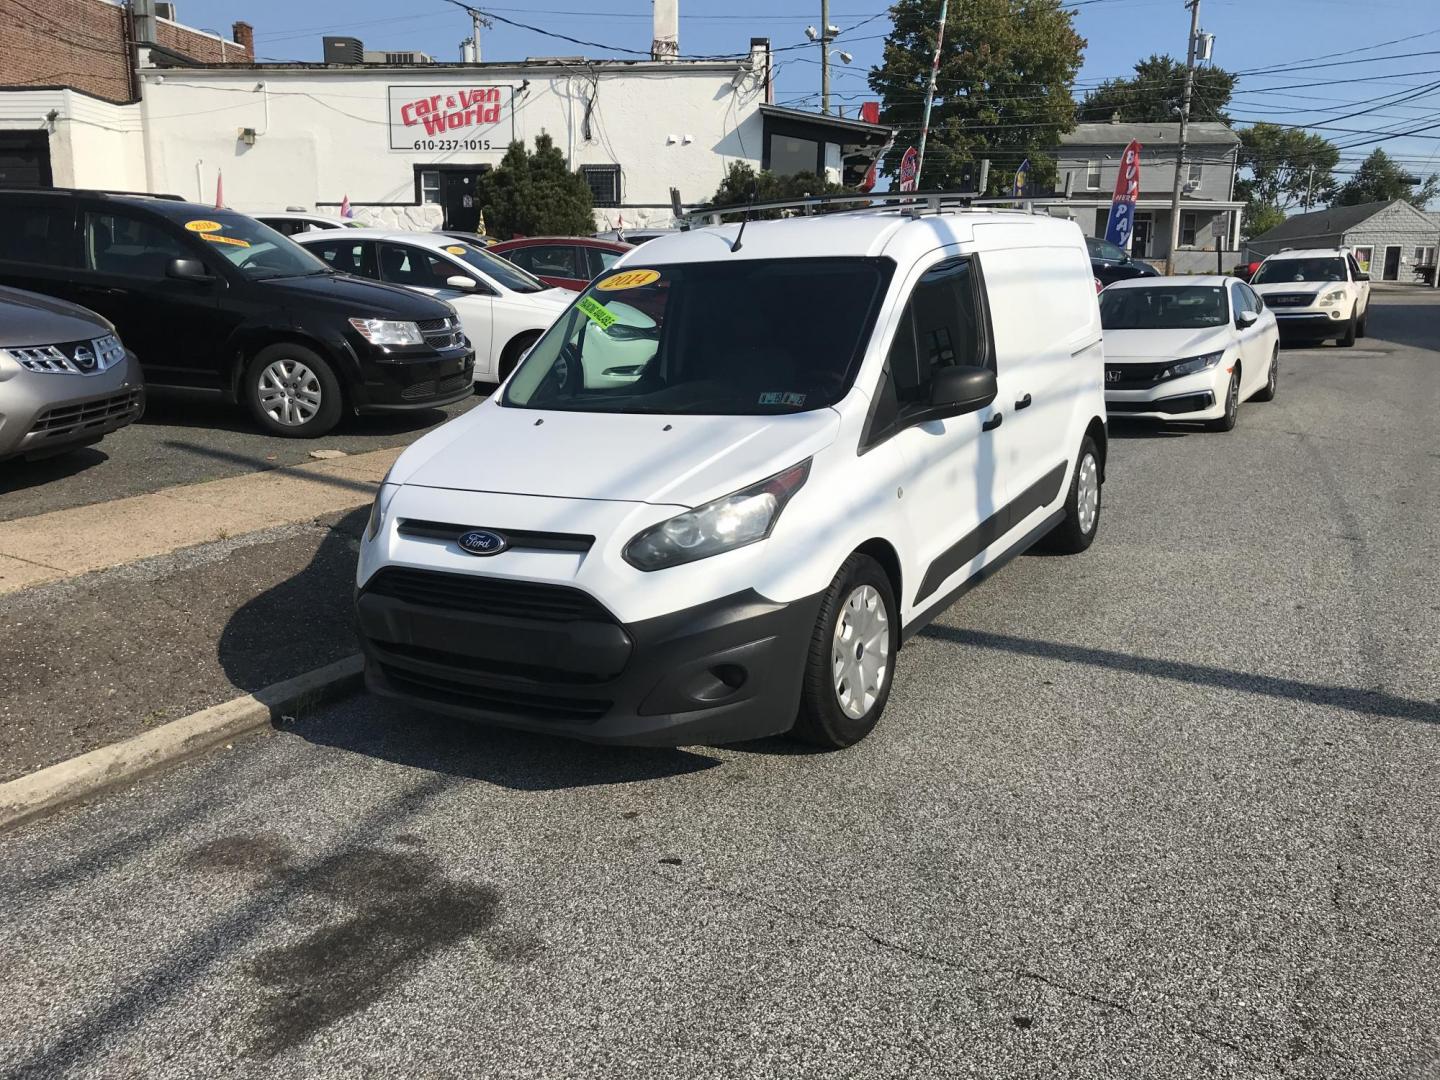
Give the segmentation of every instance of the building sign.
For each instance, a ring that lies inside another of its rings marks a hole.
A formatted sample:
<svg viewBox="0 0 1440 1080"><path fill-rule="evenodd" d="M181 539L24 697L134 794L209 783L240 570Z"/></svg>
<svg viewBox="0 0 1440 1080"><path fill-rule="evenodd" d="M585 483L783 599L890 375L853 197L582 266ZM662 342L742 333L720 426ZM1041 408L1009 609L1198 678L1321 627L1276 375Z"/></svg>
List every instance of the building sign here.
<svg viewBox="0 0 1440 1080"><path fill-rule="evenodd" d="M1129 252L1131 248L1134 229L1135 207L1140 191L1140 154L1142 147L1138 141L1132 141L1126 146L1118 172L1106 232L1104 239Z"/></svg>
<svg viewBox="0 0 1440 1080"><path fill-rule="evenodd" d="M464 83L444 86L394 85L388 87L389 115L389 145L392 150L427 151L487 151L503 153L514 138L513 86Z"/></svg>

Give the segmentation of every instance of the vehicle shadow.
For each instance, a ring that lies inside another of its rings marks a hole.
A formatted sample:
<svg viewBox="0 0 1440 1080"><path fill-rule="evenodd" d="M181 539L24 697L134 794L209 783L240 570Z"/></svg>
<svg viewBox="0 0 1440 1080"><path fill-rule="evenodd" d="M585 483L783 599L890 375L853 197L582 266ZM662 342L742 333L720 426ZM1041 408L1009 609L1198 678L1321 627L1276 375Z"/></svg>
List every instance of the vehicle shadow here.
<svg viewBox="0 0 1440 1080"><path fill-rule="evenodd" d="M281 725L282 730L317 744L457 778L486 782L517 790L538 791L646 781L704 771L721 763L716 758L687 750L607 747L489 727L363 696L341 705L301 713ZM229 619L218 642L218 659L233 686L252 692L358 652L352 609L356 557L369 508L360 508L318 524L327 530L309 563L294 575L246 603Z"/></svg>
<svg viewBox="0 0 1440 1080"><path fill-rule="evenodd" d="M27 461L19 458L0 464L0 494L33 488L76 475L110 459L108 455L96 447L84 447L34 461Z"/></svg>
<svg viewBox="0 0 1440 1080"><path fill-rule="evenodd" d="M198 428L271 438L270 434L259 426L244 407L230 404L215 396L191 394L180 391L168 391L162 388L148 390L146 412L136 424L167 427ZM378 436L404 435L440 424L449 417L439 408L359 416L346 411L331 436L355 435Z"/></svg>

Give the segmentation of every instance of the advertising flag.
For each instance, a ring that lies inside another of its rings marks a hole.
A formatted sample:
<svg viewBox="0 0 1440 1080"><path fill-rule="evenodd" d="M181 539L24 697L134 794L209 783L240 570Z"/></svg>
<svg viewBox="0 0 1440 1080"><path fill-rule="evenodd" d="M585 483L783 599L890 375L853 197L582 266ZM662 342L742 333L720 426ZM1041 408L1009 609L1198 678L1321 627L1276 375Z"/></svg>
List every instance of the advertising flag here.
<svg viewBox="0 0 1440 1080"><path fill-rule="evenodd" d="M918 178L918 152L915 147L911 145L905 152L901 159L899 175L899 189L903 192L916 190Z"/></svg>
<svg viewBox="0 0 1440 1080"><path fill-rule="evenodd" d="M1031 164L1028 157L1023 160L1014 177L1013 196L1017 198L1023 198L1029 196Z"/></svg>
<svg viewBox="0 0 1440 1080"><path fill-rule="evenodd" d="M352 219L354 216L352 207L348 198L348 193L342 196L342 202L340 206L340 217L344 219Z"/></svg>
<svg viewBox="0 0 1440 1080"><path fill-rule="evenodd" d="M1132 140L1127 146L1123 154L1114 191L1111 208L1107 224L1105 239L1127 251L1131 248L1135 209L1140 190L1140 161L1141 143Z"/></svg>
<svg viewBox="0 0 1440 1080"><path fill-rule="evenodd" d="M216 200L215 205L217 209L224 209L223 188L223 171L217 171L217 179Z"/></svg>

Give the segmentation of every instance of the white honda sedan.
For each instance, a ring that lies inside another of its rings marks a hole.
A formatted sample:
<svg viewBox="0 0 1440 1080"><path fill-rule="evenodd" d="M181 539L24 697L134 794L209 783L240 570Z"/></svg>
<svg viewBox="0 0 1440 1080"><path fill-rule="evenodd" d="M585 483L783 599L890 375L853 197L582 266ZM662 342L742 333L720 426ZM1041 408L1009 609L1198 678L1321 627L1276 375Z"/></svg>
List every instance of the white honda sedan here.
<svg viewBox="0 0 1440 1080"><path fill-rule="evenodd" d="M521 268L470 243L436 233L373 229L351 229L297 234L291 238L340 272L407 287L444 299L454 305L475 353L475 381L494 383L503 382L525 352L574 300L576 293L550 287Z"/></svg>
<svg viewBox="0 0 1440 1080"><path fill-rule="evenodd" d="M1203 422L1210 430L1229 431L1236 425L1239 403L1245 400L1268 401L1275 397L1278 375L1279 334L1275 317L1248 285L1231 276L1142 277L1108 285L1099 297L1104 337L1106 406L1108 415L1176 422Z"/></svg>

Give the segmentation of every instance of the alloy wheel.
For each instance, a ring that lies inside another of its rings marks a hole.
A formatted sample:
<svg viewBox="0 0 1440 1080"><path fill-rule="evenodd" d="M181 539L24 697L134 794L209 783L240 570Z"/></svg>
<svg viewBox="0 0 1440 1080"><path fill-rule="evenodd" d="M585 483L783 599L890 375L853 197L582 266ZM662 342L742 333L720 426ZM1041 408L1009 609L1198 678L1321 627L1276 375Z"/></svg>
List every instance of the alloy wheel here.
<svg viewBox="0 0 1440 1080"><path fill-rule="evenodd" d="M888 613L883 598L874 586L866 584L854 589L844 603L836 622L832 644L832 669L837 702L848 717L859 720L871 710L884 687L888 672L891 643Z"/></svg>
<svg viewBox="0 0 1440 1080"><path fill-rule="evenodd" d="M1094 527L1098 515L1100 492L1097 461L1093 455L1086 453L1080 463L1077 479L1077 517L1082 533L1089 534Z"/></svg>
<svg viewBox="0 0 1440 1080"><path fill-rule="evenodd" d="M320 382L314 371L300 361L291 359L278 359L266 366L259 375L258 386L259 403L262 411L277 423L292 427L300 426L312 420L321 407L323 392Z"/></svg>

